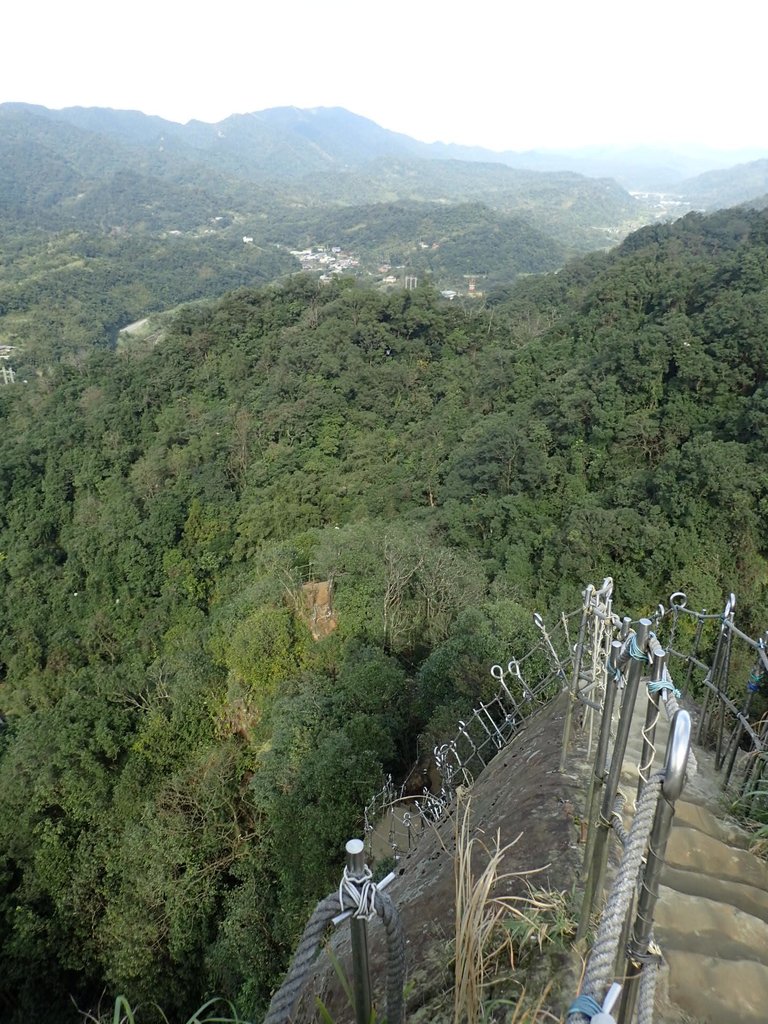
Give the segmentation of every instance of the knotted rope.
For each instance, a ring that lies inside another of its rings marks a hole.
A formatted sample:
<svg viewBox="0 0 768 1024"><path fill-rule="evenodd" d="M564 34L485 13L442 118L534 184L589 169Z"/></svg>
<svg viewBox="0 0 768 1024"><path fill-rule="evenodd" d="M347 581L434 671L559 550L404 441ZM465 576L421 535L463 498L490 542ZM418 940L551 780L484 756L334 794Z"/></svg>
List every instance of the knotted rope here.
<svg viewBox="0 0 768 1024"><path fill-rule="evenodd" d="M338 898L340 907L344 908L346 900L351 900L355 908L352 915L356 918L370 921L376 915L375 902L375 897L378 890L372 880L372 872L366 865L358 875L351 874L349 868L345 865L338 892Z"/></svg>
<svg viewBox="0 0 768 1024"><path fill-rule="evenodd" d="M368 868L359 878L350 875L346 868L338 891L331 894L319 902L308 922L282 985L272 999L263 1024L285 1024L290 1020L310 974L320 944L328 926L340 912L352 910L356 917L368 919L375 914L380 918L385 928L387 948L387 968L386 995L388 1024L403 1024L403 987L405 976L405 940L398 912L389 896L374 885Z"/></svg>

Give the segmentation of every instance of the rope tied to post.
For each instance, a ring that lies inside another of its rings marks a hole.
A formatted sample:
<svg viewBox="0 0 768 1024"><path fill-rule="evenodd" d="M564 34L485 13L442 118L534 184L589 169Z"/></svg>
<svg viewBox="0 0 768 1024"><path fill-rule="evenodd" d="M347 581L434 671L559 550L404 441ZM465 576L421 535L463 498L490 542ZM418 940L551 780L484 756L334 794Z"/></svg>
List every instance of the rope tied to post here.
<svg viewBox="0 0 768 1024"><path fill-rule="evenodd" d="M765 672L757 673L753 671L750 674L747 686L748 693L757 693L760 691L761 685L765 677Z"/></svg>
<svg viewBox="0 0 768 1024"><path fill-rule="evenodd" d="M584 994L577 996L567 1012L568 1017L577 1013L585 1016L595 1024L616 1024L615 1019L611 1014L621 992L621 985L614 983L609 990L601 1006L592 996Z"/></svg>
<svg viewBox="0 0 768 1024"><path fill-rule="evenodd" d="M325 932L339 912L340 902L342 911L358 911L360 905L356 887L345 887L343 879L339 891L330 894L318 903L307 924L282 985L272 999L263 1024L285 1024L293 1018L295 1009L307 982ZM387 946L386 1017L388 1024L402 1024L404 1007L403 988L405 977L405 939L399 915L392 899L369 879L365 879L373 894L374 913L380 918L385 929Z"/></svg>
<svg viewBox="0 0 768 1024"><path fill-rule="evenodd" d="M646 953L642 953L636 950L628 950L628 957L636 967L641 967L651 965L662 966L664 962L663 954L661 949L656 942L652 940Z"/></svg>
<svg viewBox="0 0 768 1024"><path fill-rule="evenodd" d="M341 913L349 908L350 899L354 904L353 918L371 921L376 915L375 901L378 890L372 879L372 872L367 865L357 874L352 874L348 866L344 867L343 873L338 892L338 897Z"/></svg>
<svg viewBox="0 0 768 1024"><path fill-rule="evenodd" d="M656 681L650 681L647 685L648 693L653 694L668 691L672 693L676 699L680 699L682 695L681 691L675 687L675 685L671 678L667 675L664 679Z"/></svg>
<svg viewBox="0 0 768 1024"><path fill-rule="evenodd" d="M580 995L574 1001L569 1008L567 1014L569 1017L576 1012L585 1015L590 1020L598 1014L602 1012L602 1007L593 997L586 995Z"/></svg>
<svg viewBox="0 0 768 1024"><path fill-rule="evenodd" d="M629 638L628 649L629 656L634 660L649 663L651 659L650 655L640 647L641 646L637 643L636 634L632 633Z"/></svg>

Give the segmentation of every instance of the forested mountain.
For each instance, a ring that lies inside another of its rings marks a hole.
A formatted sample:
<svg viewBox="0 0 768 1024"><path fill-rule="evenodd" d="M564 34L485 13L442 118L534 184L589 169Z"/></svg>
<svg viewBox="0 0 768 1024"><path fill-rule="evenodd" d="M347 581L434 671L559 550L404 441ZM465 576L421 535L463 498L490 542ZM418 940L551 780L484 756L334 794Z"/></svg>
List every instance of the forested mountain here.
<svg viewBox="0 0 768 1024"><path fill-rule="evenodd" d="M386 294L343 278L324 285L304 275L179 311L160 343L107 349L0 391L3 443L0 453L0 710L5 724L0 736L0 1016L10 1024L76 1021L107 989L182 1019L210 993L228 996L243 1014L257 1020L312 901L336 880L340 846L358 827L362 807L386 770L400 774L411 764L419 731L439 737L489 686L488 664L530 647L532 610L572 608L585 581L611 574L622 581L621 607L641 609L677 588L712 608L730 588L739 591L744 627L763 629L768 615L764 518L768 492L768 213L733 211L643 229L611 253L590 256L546 277L522 279L480 305L447 304L429 287ZM315 640L303 584L310 577L332 583L334 629Z"/></svg>
<svg viewBox="0 0 768 1024"><path fill-rule="evenodd" d="M293 213L278 224L264 227L267 240L288 239L294 249L323 245L329 250L336 244L348 251L365 253L371 268L383 262L393 267L406 266L411 272L429 276L433 281L466 289L463 275L469 272L482 276L484 288L512 282L521 274L555 270L564 263L568 249L551 235L536 227L530 218L517 214L504 215L482 203L435 203L400 201L331 209L325 207Z"/></svg>
<svg viewBox="0 0 768 1024"><path fill-rule="evenodd" d="M350 199L357 203L385 202L393 199L453 203L474 200L507 214L514 213L529 216L535 226L550 233L561 243L576 251L605 247L624 233L629 223L639 224L653 219L651 212L613 181L589 178L566 172L539 173L491 163L485 164L435 160L430 161L380 160L353 171L305 181L317 200L337 204Z"/></svg>
<svg viewBox="0 0 768 1024"><path fill-rule="evenodd" d="M172 153L229 173L254 178L282 179L337 170L353 170L380 159L458 161L464 163L494 163L529 172L568 172L592 178L613 178L629 189L674 191L683 180L711 171L764 158L767 149L753 147L731 152L691 146L676 149L648 146L595 145L558 151L494 151L482 147L443 142L426 143L384 128L369 119L341 108L310 108L282 107L234 115L214 124L192 121L185 125L131 111L77 107L54 111L28 104L0 104L0 110L31 113L106 136L130 146L146 147L150 153Z"/></svg>
<svg viewBox="0 0 768 1024"><path fill-rule="evenodd" d="M484 288L561 265L567 255L607 246L652 215L614 183L567 174L538 174L496 165L416 158L419 145L347 112L278 110L233 117L217 125L178 125L135 112L73 108L59 112L18 104L0 104L0 344L17 346L29 372L42 372L54 362L79 362L95 347L113 347L120 329L148 315L190 300L218 297L224 290L267 283L300 269L290 249L313 246L354 247L349 254L362 278L383 283L393 263L400 283L407 274L430 275L437 288L466 289L465 275L482 275Z"/></svg>
<svg viewBox="0 0 768 1024"><path fill-rule="evenodd" d="M729 168L709 171L682 182L677 188L691 202L698 207L711 210L759 200L768 194L768 159L761 159Z"/></svg>

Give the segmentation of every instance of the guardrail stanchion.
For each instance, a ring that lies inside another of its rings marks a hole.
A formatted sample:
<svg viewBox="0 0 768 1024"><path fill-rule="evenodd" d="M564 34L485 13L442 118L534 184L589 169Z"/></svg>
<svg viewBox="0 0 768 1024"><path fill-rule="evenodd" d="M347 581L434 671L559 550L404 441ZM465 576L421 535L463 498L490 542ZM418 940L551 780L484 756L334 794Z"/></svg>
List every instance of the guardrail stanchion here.
<svg viewBox="0 0 768 1024"><path fill-rule="evenodd" d="M643 742L639 768L639 774L637 790L638 799L652 769L655 752L654 744L656 728L660 712L660 705L661 693L659 689L652 690L652 684L661 684L665 678L667 655L664 650L657 650L653 655L651 677L649 681L645 724L642 731Z"/></svg>
<svg viewBox="0 0 768 1024"><path fill-rule="evenodd" d="M351 930L354 999L355 1005L355 1015L357 1024L370 1024L372 1006L367 936L367 921L352 916L350 924ZM360 839L351 839L346 843L347 866L349 873L352 877L360 877L365 870L364 845Z"/></svg>
<svg viewBox="0 0 768 1024"><path fill-rule="evenodd" d="M683 789L691 741L691 720L688 711L679 708L672 721L665 759L665 774L650 836L646 863L632 936L627 952L628 965L618 1020L620 1024L628 1024L633 1018L640 975L646 962L652 938L653 920L667 844L675 811L675 804Z"/></svg>
<svg viewBox="0 0 768 1024"><path fill-rule="evenodd" d="M584 592L584 600L578 638L573 657L572 680L570 699L567 704L563 729L562 749L559 769L560 773L565 772L572 724L574 706L578 690L586 628L594 590L593 585L588 584Z"/></svg>
<svg viewBox="0 0 768 1024"><path fill-rule="evenodd" d="M634 640L640 656L632 658L623 697L616 739L613 750L610 767L604 787L600 816L596 828L594 851L587 875L576 939L582 938L588 928L595 900L603 885L608 853L608 840L611 818L613 812L637 694L645 660L645 650L651 623L650 619L642 618L638 623Z"/></svg>
<svg viewBox="0 0 768 1024"><path fill-rule="evenodd" d="M622 647L621 641L616 640L611 643L611 651L608 663L608 678L602 713L601 724L587 804L587 828L586 845L582 871L586 871L592 859L597 825L597 813L601 804L602 788L608 773L608 751L615 699L620 677L616 680L616 674L620 672L617 660Z"/></svg>

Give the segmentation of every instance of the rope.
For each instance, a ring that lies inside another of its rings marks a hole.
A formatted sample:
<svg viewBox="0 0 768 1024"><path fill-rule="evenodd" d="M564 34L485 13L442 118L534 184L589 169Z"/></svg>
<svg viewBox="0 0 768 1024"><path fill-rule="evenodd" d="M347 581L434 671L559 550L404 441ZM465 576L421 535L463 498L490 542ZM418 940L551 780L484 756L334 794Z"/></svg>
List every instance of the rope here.
<svg viewBox="0 0 768 1024"><path fill-rule="evenodd" d="M615 1020L611 1013L620 995L622 986L616 983L610 988L601 1006L592 996L581 995L576 998L567 1012L568 1017L574 1014L583 1014L592 1020L593 1024L616 1024Z"/></svg>
<svg viewBox="0 0 768 1024"><path fill-rule="evenodd" d="M680 699L682 695L681 691L676 688L671 678L667 675L665 679L658 681L650 681L647 686L649 693L653 694L668 691L672 692L676 698Z"/></svg>
<svg viewBox="0 0 768 1024"><path fill-rule="evenodd" d="M629 838L630 832L624 826L621 812L625 799L623 795L618 795L611 818L609 823L617 836L622 847L626 848Z"/></svg>
<svg viewBox="0 0 768 1024"><path fill-rule="evenodd" d="M635 633L632 633L629 638L628 651L630 657L634 660L640 661L648 664L651 660L650 656L643 650L637 642Z"/></svg>
<svg viewBox="0 0 768 1024"><path fill-rule="evenodd" d="M377 889L367 878L354 896L343 878L339 893L331 894L319 902L308 922L281 987L273 997L263 1024L285 1024L290 1020L307 981L323 936L328 926L341 910L353 910L358 917L364 902L361 894L366 891L366 882L374 889L373 899L374 913L380 917L385 929L388 954L387 979L387 1024L403 1024L403 986L405 975L405 940L398 913L390 897ZM345 878L351 880L345 869Z"/></svg>
<svg viewBox="0 0 768 1024"><path fill-rule="evenodd" d="M640 865L646 849L664 776L664 772L658 772L650 777L637 804L637 810L628 835L623 857L604 910L595 943L590 956L581 992L596 1001L599 993L606 990L613 977L613 969L625 919L636 887ZM585 1024L590 1018L580 1010L574 1014L574 1024Z"/></svg>
<svg viewBox="0 0 768 1024"><path fill-rule="evenodd" d="M750 674L747 686L748 693L759 693L765 674L764 672L757 673L753 671Z"/></svg>
<svg viewBox="0 0 768 1024"><path fill-rule="evenodd" d="M592 996L580 995L574 1001L571 1005L566 1016L570 1016L577 1013L585 1016L590 1019L598 1014L602 1011L602 1007Z"/></svg>
<svg viewBox="0 0 768 1024"><path fill-rule="evenodd" d="M340 907L345 908L345 900L351 900L355 907L353 918L371 921L376 914L375 903L376 887L372 880L372 872L366 864L358 875L350 874L348 866L345 866L338 893Z"/></svg>
<svg viewBox="0 0 768 1024"><path fill-rule="evenodd" d="M661 958L656 954L652 961L644 963L640 977L638 1005L638 1024L654 1024L654 1006L656 985L661 964Z"/></svg>

